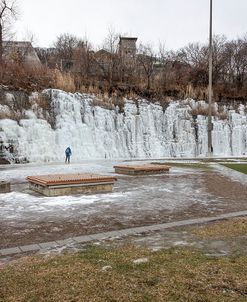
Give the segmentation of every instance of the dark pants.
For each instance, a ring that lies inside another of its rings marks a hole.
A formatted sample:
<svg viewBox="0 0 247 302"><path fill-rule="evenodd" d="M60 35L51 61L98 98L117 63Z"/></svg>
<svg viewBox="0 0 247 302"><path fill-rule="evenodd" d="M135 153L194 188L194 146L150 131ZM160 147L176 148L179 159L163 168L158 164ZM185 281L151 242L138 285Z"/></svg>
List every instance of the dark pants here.
<svg viewBox="0 0 247 302"><path fill-rule="evenodd" d="M68 163L66 162L70 163L70 156L71 155L67 154L66 155L65 163Z"/></svg>

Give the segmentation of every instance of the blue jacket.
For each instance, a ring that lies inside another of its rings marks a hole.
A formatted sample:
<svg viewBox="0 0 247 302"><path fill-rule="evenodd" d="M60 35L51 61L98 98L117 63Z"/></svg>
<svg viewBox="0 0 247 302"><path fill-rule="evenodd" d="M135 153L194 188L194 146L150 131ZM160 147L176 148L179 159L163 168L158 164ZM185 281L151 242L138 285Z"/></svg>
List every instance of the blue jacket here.
<svg viewBox="0 0 247 302"><path fill-rule="evenodd" d="M71 156L72 154L70 147L69 147L65 150L65 154L68 156Z"/></svg>

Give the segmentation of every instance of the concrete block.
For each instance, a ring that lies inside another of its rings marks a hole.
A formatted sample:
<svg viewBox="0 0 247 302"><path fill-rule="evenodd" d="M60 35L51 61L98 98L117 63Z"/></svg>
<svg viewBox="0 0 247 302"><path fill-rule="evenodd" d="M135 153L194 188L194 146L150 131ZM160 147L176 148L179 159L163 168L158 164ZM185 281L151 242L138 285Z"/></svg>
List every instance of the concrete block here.
<svg viewBox="0 0 247 302"><path fill-rule="evenodd" d="M91 194L107 192L111 192L113 188L113 184L103 184L93 185L91 184L87 186L87 185L72 187L74 186L70 186L63 188L58 186L57 188L52 188L39 185L30 183L29 187L32 190L42 194L43 195L51 197L54 196L70 195L79 194Z"/></svg>
<svg viewBox="0 0 247 302"><path fill-rule="evenodd" d="M38 244L33 244L29 245L21 246L19 247L22 252L28 252L40 250L40 248Z"/></svg>
<svg viewBox="0 0 247 302"><path fill-rule="evenodd" d="M15 254L21 253L21 251L19 247L14 247L12 248L1 249L0 251L0 255L5 256Z"/></svg>
<svg viewBox="0 0 247 302"><path fill-rule="evenodd" d="M120 230L118 231L114 231L106 232L105 234L107 239L108 238L115 237L119 237L123 235L121 231Z"/></svg>
<svg viewBox="0 0 247 302"><path fill-rule="evenodd" d="M0 193L7 193L11 191L10 184L10 182L4 181L0 181Z"/></svg>
<svg viewBox="0 0 247 302"><path fill-rule="evenodd" d="M166 229L165 224L158 224L156 225L151 225L146 227L147 230L150 231L157 231L163 228L164 229L165 227Z"/></svg>
<svg viewBox="0 0 247 302"><path fill-rule="evenodd" d="M56 240L57 244L60 246L64 246L73 244L78 243L72 238L67 238L69 239L60 240Z"/></svg>
<svg viewBox="0 0 247 302"><path fill-rule="evenodd" d="M73 237L72 239L76 241L78 243L84 243L92 241L92 238L90 236L86 235L85 236L81 236Z"/></svg>
<svg viewBox="0 0 247 302"><path fill-rule="evenodd" d="M93 240L100 240L108 238L107 237L105 233L100 233L96 234L90 234L89 237Z"/></svg>
<svg viewBox="0 0 247 302"><path fill-rule="evenodd" d="M134 230L135 232L140 234L141 233L145 233L149 232L148 226L143 226L145 227L140 227L134 228Z"/></svg>
<svg viewBox="0 0 247 302"><path fill-rule="evenodd" d="M58 245L59 244L55 241L50 241L52 242L46 242L37 244L43 249L48 248L50 248L57 247Z"/></svg>
<svg viewBox="0 0 247 302"><path fill-rule="evenodd" d="M138 227L134 228L122 229L121 232L122 235L134 235L139 233L146 232L147 230L147 228L145 227Z"/></svg>

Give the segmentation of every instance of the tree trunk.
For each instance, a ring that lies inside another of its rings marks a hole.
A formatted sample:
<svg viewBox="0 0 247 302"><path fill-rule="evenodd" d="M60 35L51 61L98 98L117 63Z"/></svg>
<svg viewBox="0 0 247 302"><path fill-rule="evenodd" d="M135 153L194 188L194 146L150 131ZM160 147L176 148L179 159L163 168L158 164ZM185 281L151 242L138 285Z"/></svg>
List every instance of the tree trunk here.
<svg viewBox="0 0 247 302"><path fill-rule="evenodd" d="M147 84L147 89L150 90L150 80L151 76L149 75L147 75L147 81L148 79Z"/></svg>
<svg viewBox="0 0 247 302"><path fill-rule="evenodd" d="M0 21L0 66L2 64L3 54L3 38L2 29L2 25Z"/></svg>

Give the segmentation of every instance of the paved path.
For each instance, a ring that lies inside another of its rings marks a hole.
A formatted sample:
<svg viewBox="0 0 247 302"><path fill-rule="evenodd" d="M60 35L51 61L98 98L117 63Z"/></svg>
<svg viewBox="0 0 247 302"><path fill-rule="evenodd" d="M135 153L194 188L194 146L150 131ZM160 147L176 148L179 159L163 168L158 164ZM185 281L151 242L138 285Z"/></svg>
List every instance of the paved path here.
<svg viewBox="0 0 247 302"><path fill-rule="evenodd" d="M199 224L231 218L236 217L247 216L247 211L239 211L220 215L212 217L208 217L192 219L185 220L153 225L148 226L131 228L101 233L72 237L67 239L28 245L9 248L4 249L0 249L0 256L6 256L28 252L33 252L47 249L60 247L72 244L89 243L93 241L101 240L106 239L117 237L122 237L128 235L143 234L147 233L151 231L160 231L174 227L186 226L195 224Z"/></svg>

